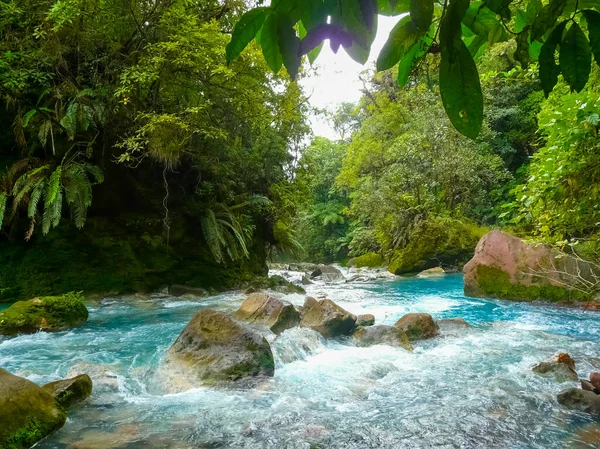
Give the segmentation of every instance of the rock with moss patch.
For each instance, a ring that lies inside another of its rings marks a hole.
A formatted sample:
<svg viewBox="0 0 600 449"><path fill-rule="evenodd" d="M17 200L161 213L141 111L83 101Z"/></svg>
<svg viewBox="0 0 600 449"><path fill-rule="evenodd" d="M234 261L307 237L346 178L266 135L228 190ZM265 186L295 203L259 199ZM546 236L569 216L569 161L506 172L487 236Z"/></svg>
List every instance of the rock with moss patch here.
<svg viewBox="0 0 600 449"><path fill-rule="evenodd" d="M304 288L289 281L279 275L272 275L274 276L256 278L251 282L249 287L246 291L246 294L268 289L285 294L291 294L295 293L304 294L305 292Z"/></svg>
<svg viewBox="0 0 600 449"><path fill-rule="evenodd" d="M538 374L548 377L552 377L560 382L573 381L577 381L578 378L575 367L575 362L567 353L559 353L552 357L533 366L532 371Z"/></svg>
<svg viewBox="0 0 600 449"><path fill-rule="evenodd" d="M303 314L300 326L310 328L318 332L325 337L329 339L345 335L350 335L356 327L356 316L347 311L328 299L325 299L320 301Z"/></svg>
<svg viewBox="0 0 600 449"><path fill-rule="evenodd" d="M297 326L300 321L300 314L291 303L278 299L263 292L251 294L242 304L235 314L236 318L247 322L265 324L269 326L270 330L276 334L279 334L285 330Z"/></svg>
<svg viewBox="0 0 600 449"><path fill-rule="evenodd" d="M179 385L190 387L224 381L234 381L249 377L274 376L274 359L269 343L262 335L238 323L223 313L210 309L204 309L196 314L184 329L168 351L164 367L168 371L173 371L174 375L186 378Z"/></svg>
<svg viewBox="0 0 600 449"><path fill-rule="evenodd" d="M88 317L88 311L83 302L83 296L79 293L71 293L60 296L50 296L34 298L28 301L19 301L13 304L8 308L0 312L0 335L15 335L21 333L34 333L40 331L59 331L83 325Z"/></svg>
<svg viewBox="0 0 600 449"><path fill-rule="evenodd" d="M63 409L67 409L77 403L82 401L91 395L92 391L92 380L86 373L72 378L55 381L47 384L41 387L47 392L53 396L57 402Z"/></svg>
<svg viewBox="0 0 600 449"><path fill-rule="evenodd" d="M381 267L384 263L382 256L376 253L372 252L367 253L349 260L348 265L358 268L366 267L367 268L374 268Z"/></svg>
<svg viewBox="0 0 600 449"><path fill-rule="evenodd" d="M375 324L375 319L374 315L370 314L362 314L357 316L357 318L356 325L359 326L363 327L372 326Z"/></svg>
<svg viewBox="0 0 600 449"><path fill-rule="evenodd" d="M576 305L577 302L590 300L588 295L574 289L565 288L573 279L580 275L585 279L594 279L594 269L592 265L563 253L557 251L546 245L529 243L500 231L492 231L482 237L476 248L474 257L464 266L464 285L465 295L475 297L494 297L502 299L526 301L541 300Z"/></svg>
<svg viewBox="0 0 600 449"><path fill-rule="evenodd" d="M437 324L433 319L431 315L426 313L410 313L405 315L396 322L394 326L403 330L411 341L426 339L434 337L438 334L439 328Z"/></svg>
<svg viewBox="0 0 600 449"><path fill-rule="evenodd" d="M6 370L0 369L0 447L4 449L27 449L43 438L62 427L67 419L63 409L58 405L53 396L34 383L26 379L13 375Z"/></svg>
<svg viewBox="0 0 600 449"><path fill-rule="evenodd" d="M406 333L400 328L394 326L382 325L373 325L375 326L364 327L357 329L352 336L356 340L358 345L365 347L381 344L390 346L401 347L408 350L412 350L412 346Z"/></svg>
<svg viewBox="0 0 600 449"><path fill-rule="evenodd" d="M446 274L445 270L441 267L435 267L425 270L424 270L419 273L418 273L417 277L422 278L427 278L444 276Z"/></svg>
<svg viewBox="0 0 600 449"><path fill-rule="evenodd" d="M559 403L568 408L585 412L596 415L600 415L600 396L593 392L576 388L568 388L558 393L557 398Z"/></svg>

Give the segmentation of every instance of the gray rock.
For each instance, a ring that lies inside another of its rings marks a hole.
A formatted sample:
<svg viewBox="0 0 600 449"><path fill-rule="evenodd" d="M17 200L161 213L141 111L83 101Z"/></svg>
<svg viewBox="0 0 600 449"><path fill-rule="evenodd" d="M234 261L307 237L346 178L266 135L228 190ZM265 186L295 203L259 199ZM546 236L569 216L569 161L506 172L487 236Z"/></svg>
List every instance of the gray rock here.
<svg viewBox="0 0 600 449"><path fill-rule="evenodd" d="M303 275L301 279L301 283L304 285L308 285L313 284L313 283L307 275Z"/></svg>
<svg viewBox="0 0 600 449"><path fill-rule="evenodd" d="M169 295L177 297L185 295L192 295L198 297L202 297L209 296L209 292L205 289L200 287L201 288L187 286L185 285L173 284L169 289Z"/></svg>
<svg viewBox="0 0 600 449"><path fill-rule="evenodd" d="M346 280L343 275L339 269L330 265L325 265L321 264L316 270L312 272L311 277L312 279L319 277L324 281L328 283L342 282Z"/></svg>
<svg viewBox="0 0 600 449"><path fill-rule="evenodd" d="M57 402L63 409L67 409L77 403L82 401L91 395L92 391L92 379L86 374L82 374L73 378L60 380L46 384L42 388L53 396Z"/></svg>
<svg viewBox="0 0 600 449"><path fill-rule="evenodd" d="M307 312L313 306L319 302L314 298L309 296L308 295L305 299L303 306L304 311Z"/></svg>
<svg viewBox="0 0 600 449"><path fill-rule="evenodd" d="M561 353L539 363L532 367L532 371L540 375L555 378L558 382L577 381L578 377L575 368L575 361L567 354Z"/></svg>
<svg viewBox="0 0 600 449"><path fill-rule="evenodd" d="M352 336L356 340L358 345L366 347L381 344L405 348L403 349L412 350L412 346L405 332L401 329L393 326L383 325L376 325L372 326L359 328Z"/></svg>
<svg viewBox="0 0 600 449"><path fill-rule="evenodd" d="M320 333L326 338L333 338L344 335L349 335L353 332L356 322L356 316L345 310L329 299L324 299L311 307L303 316L300 324L301 326L310 328Z"/></svg>
<svg viewBox="0 0 600 449"><path fill-rule="evenodd" d="M374 315L370 314L362 314L357 316L357 318L356 325L364 327L371 326L375 324L375 319Z"/></svg>
<svg viewBox="0 0 600 449"><path fill-rule="evenodd" d="M438 320L437 323L440 329L445 330L443 329L462 328L471 328L472 326L462 318L451 318L447 319Z"/></svg>
<svg viewBox="0 0 600 449"><path fill-rule="evenodd" d="M568 408L585 412L596 415L600 415L600 395L598 395L593 392L575 388L569 388L558 393L557 398L559 403Z"/></svg>

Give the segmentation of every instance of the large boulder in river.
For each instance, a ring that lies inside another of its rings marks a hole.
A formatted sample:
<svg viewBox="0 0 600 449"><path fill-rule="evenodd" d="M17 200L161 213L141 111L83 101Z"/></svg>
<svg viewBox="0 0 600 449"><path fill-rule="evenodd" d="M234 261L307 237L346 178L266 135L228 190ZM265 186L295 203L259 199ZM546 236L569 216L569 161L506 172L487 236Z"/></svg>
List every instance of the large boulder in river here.
<svg viewBox="0 0 600 449"><path fill-rule="evenodd" d="M83 302L83 296L78 293L69 293L61 296L38 297L27 301L20 301L16 302L6 309L0 312L0 335L15 335L21 333L34 333L40 331L59 331L83 325L88 317L88 311Z"/></svg>
<svg viewBox="0 0 600 449"><path fill-rule="evenodd" d="M26 379L14 375L0 368L0 447L7 449L27 449L43 438L62 427L67 419L65 413L55 400L52 395L34 383Z"/></svg>
<svg viewBox="0 0 600 449"><path fill-rule="evenodd" d="M568 388L558 393L557 399L560 404L571 409L582 411L596 415L600 415L600 396L593 392L577 388Z"/></svg>
<svg viewBox="0 0 600 449"><path fill-rule="evenodd" d="M55 381L47 384L42 387L46 392L51 394L63 409L67 409L90 396L92 392L92 380L86 373L72 378Z"/></svg>
<svg viewBox="0 0 600 449"><path fill-rule="evenodd" d="M556 378L555 379L560 382L573 381L577 381L578 377L575 368L575 362L567 353L559 353L552 357L533 366L532 371L543 376Z"/></svg>
<svg viewBox="0 0 600 449"><path fill-rule="evenodd" d="M403 349L412 350L412 346L405 332L400 328L394 326L382 325L375 325L373 326L359 328L352 336L356 340L358 345L366 347L381 344L405 348Z"/></svg>
<svg viewBox="0 0 600 449"><path fill-rule="evenodd" d="M333 266L321 264L317 269L312 272L311 278L319 278L325 282L330 283L342 282L345 281L345 277L343 275L340 270Z"/></svg>
<svg viewBox="0 0 600 449"><path fill-rule="evenodd" d="M238 311L234 314L236 318L252 323L259 323L268 325L274 334L279 334L285 330L297 326L300 322L300 314L292 304L278 299L263 292L251 294L242 304Z"/></svg>
<svg viewBox="0 0 600 449"><path fill-rule="evenodd" d="M410 313L405 315L396 322L394 326L403 330L411 341L416 340L426 339L434 337L438 334L439 328L437 324L433 319L431 315L426 313Z"/></svg>
<svg viewBox="0 0 600 449"><path fill-rule="evenodd" d="M247 377L266 376L274 376L274 359L269 343L262 335L236 322L223 313L210 309L204 309L194 316L168 351L166 359L166 369L177 371L187 378L190 385L196 385L207 384L222 381L233 381Z"/></svg>
<svg viewBox="0 0 600 449"><path fill-rule="evenodd" d="M565 287L571 285L580 276L584 279L594 280L594 268L590 264L541 244L529 243L500 231L491 231L481 238L475 250L475 256L464 266L464 288L466 296L479 297L493 297L512 300L543 300L564 303L587 300L587 296L579 291Z"/></svg>
<svg viewBox="0 0 600 449"><path fill-rule="evenodd" d="M328 339L351 334L355 328L356 324L356 316L347 311L328 299L325 299L320 301L304 313L300 325L315 330Z"/></svg>

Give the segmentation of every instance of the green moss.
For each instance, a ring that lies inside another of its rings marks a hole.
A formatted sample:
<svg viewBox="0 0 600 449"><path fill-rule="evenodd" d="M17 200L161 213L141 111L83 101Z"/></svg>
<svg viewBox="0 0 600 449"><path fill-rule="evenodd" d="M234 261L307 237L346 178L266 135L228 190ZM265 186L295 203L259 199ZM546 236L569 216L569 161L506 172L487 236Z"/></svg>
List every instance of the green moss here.
<svg viewBox="0 0 600 449"><path fill-rule="evenodd" d="M469 288L465 287L465 293L471 296L486 297L495 297L501 299L524 301L531 301L540 300L559 303L566 304L590 300L588 296L580 292L545 283L538 285L527 286L527 285L511 283L509 275L505 272L497 268L484 265L477 265L477 271L478 289Z"/></svg>
<svg viewBox="0 0 600 449"><path fill-rule="evenodd" d="M350 265L354 266L358 268L364 267L373 268L381 267L384 263L382 256L374 252L370 252L363 255L357 257L350 260Z"/></svg>
<svg viewBox="0 0 600 449"><path fill-rule="evenodd" d="M60 296L38 297L28 301L19 301L13 304L8 308L0 312L0 334L7 335L13 335L19 333L31 333L40 330L59 330L82 325L88 319L88 311L83 302L83 297L81 293L69 293Z"/></svg>
<svg viewBox="0 0 600 449"><path fill-rule="evenodd" d="M409 243L403 248L394 251L388 268L390 272L397 274L414 273L442 265L460 268L473 256L474 250L479 240L488 230L470 223L446 217L434 217L417 227L410 237Z"/></svg>
<svg viewBox="0 0 600 449"><path fill-rule="evenodd" d="M263 276L254 279L247 285L255 291L260 290L269 289L286 294L291 294L295 293L304 294L307 292L302 287L295 284L278 275L274 275L269 277Z"/></svg>

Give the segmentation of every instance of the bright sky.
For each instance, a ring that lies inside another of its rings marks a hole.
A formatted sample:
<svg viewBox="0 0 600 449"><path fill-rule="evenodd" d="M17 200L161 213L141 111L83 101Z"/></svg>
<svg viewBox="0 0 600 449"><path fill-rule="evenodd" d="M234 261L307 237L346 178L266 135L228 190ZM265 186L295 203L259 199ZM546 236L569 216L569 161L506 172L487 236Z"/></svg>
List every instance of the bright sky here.
<svg viewBox="0 0 600 449"><path fill-rule="evenodd" d="M330 110L334 110L336 106L343 102L355 102L360 100L362 84L359 78L360 73L368 68L372 68L378 54L385 43L393 26L397 23L400 17L391 17L379 16L377 36L372 46L370 58L367 64L363 66L351 59L341 47L336 55L331 50L327 40L314 66L310 69L311 75L300 82L305 92L310 98L310 102L313 107ZM340 138L333 129L330 122L323 115L311 117L311 123L314 135L327 137L331 139Z"/></svg>

